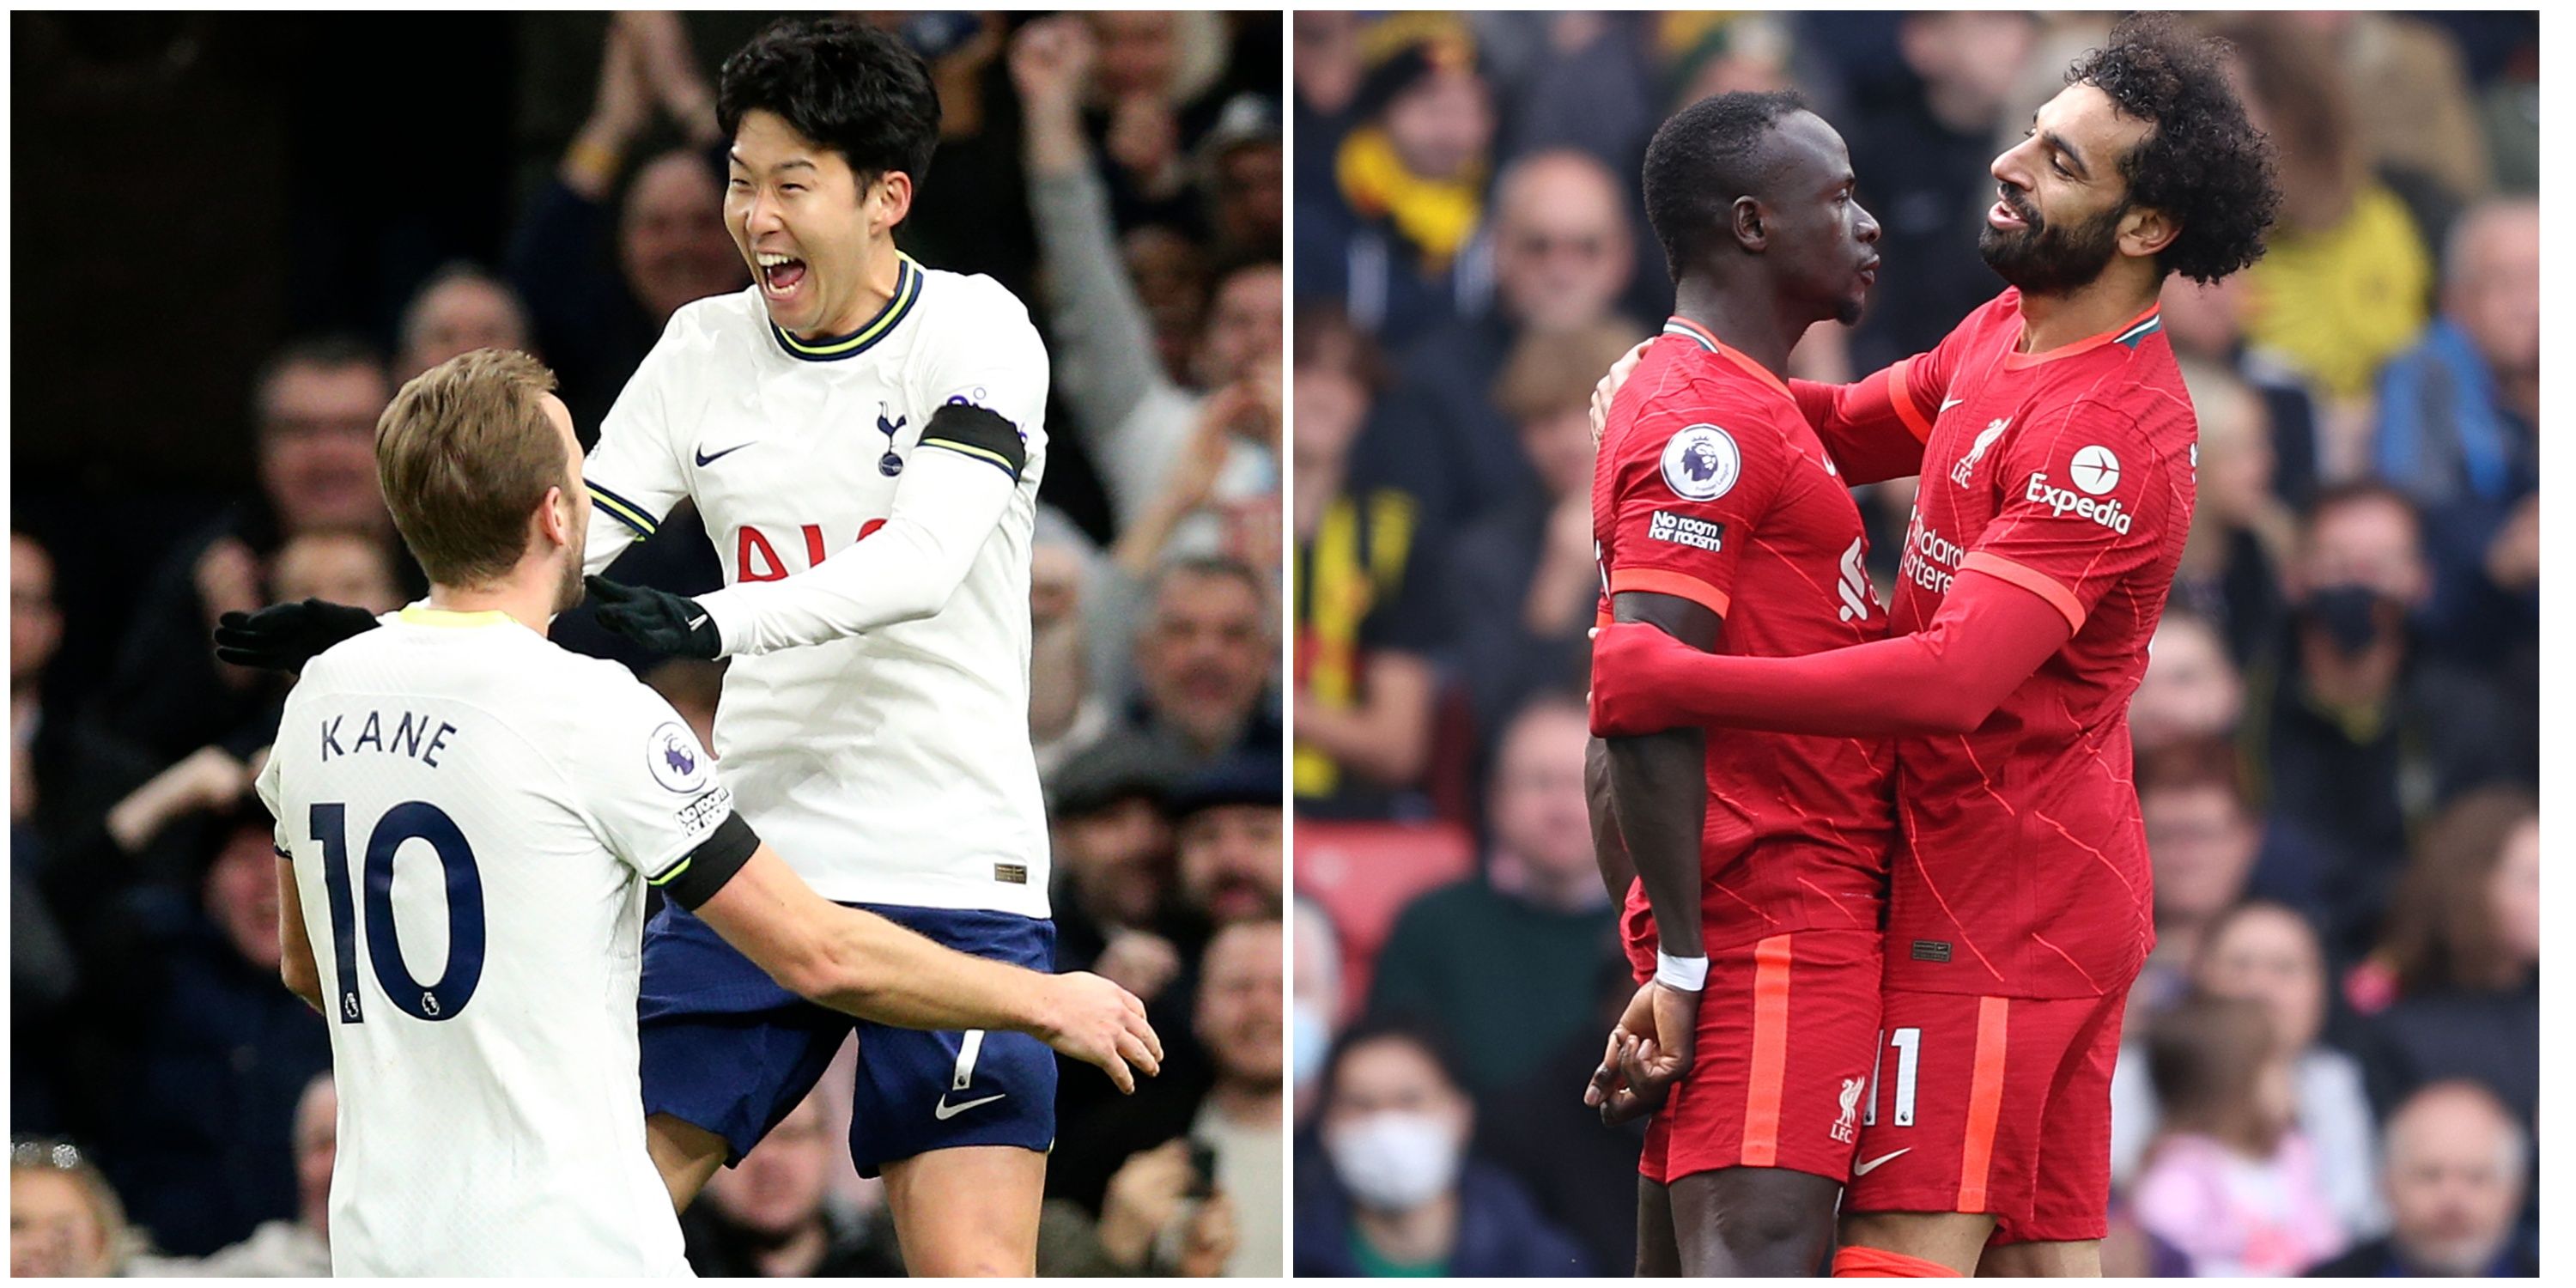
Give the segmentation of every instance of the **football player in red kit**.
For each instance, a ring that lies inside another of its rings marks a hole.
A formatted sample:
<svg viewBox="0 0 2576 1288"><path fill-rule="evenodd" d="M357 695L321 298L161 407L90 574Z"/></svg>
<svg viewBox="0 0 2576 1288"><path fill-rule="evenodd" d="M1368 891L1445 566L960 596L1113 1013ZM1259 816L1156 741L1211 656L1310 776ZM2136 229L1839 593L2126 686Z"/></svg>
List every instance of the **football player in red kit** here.
<svg viewBox="0 0 2576 1288"><path fill-rule="evenodd" d="M2011 287L1933 349L1847 387L1796 386L1799 403L1851 483L1921 474L1886 640L1797 658L1706 657L1651 629L1611 624L1595 640L1594 731L1629 736L1688 724L1896 739L1900 839L1891 867L1881 1039L1835 1263L1837 1275L2097 1274L2109 1187L2109 1086L2125 996L2151 943L2149 868L2131 775L2126 711L2183 547L2194 499L2196 423L2155 306L2167 274L2214 281L2256 260L2276 202L2270 151L2227 85L2220 48L2152 17L2129 20L2070 70L2066 89L2038 110L2030 136L1992 163L1999 190L1979 250Z"/></svg>
<svg viewBox="0 0 2576 1288"><path fill-rule="evenodd" d="M1671 1038L1643 1054L1614 1043L1590 1100L1616 1118L1654 1109L1641 1158L1639 1274L1706 1276L1810 1274L1831 1246L1836 1198L1850 1168L1878 1022L1886 862L1894 838L1889 741L1690 729L1611 738L1591 768L1605 876L1626 901L1621 936L1640 985L1633 1028ZM1674 277L1677 310L1610 411L1591 502L1608 613L1691 647L1759 658L1809 653L1882 638L1887 622L1864 572L1864 526L1835 466L1780 374L1792 346L1813 322L1856 318L1876 269L1878 225L1853 197L1854 178L1841 137L1791 95L1734 93L1702 100L1667 120L1649 144L1642 173L1645 205ZM1638 1065L1634 1086L1614 1075L1622 1056Z"/></svg>

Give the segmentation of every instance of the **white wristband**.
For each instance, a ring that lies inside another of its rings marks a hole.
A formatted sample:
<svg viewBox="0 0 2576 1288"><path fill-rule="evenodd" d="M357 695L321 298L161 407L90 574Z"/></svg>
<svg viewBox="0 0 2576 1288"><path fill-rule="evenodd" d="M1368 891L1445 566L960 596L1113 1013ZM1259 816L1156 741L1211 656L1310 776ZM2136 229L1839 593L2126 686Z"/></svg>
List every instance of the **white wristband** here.
<svg viewBox="0 0 2576 1288"><path fill-rule="evenodd" d="M1655 982L1680 991L1697 993L1703 989L1708 968L1708 960L1705 956L1689 957L1674 957L1658 949Z"/></svg>

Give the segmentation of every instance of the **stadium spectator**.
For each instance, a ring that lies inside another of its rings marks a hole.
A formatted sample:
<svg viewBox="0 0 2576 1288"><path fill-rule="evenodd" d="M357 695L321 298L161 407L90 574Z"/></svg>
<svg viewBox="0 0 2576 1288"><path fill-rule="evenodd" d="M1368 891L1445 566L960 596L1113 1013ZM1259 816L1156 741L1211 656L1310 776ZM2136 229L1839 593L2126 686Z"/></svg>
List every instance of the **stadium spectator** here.
<svg viewBox="0 0 2576 1288"><path fill-rule="evenodd" d="M1105 1106L1065 1137L1066 1166L1051 1181L1051 1192L1075 1205L1049 1214L1060 1226L1060 1253L1075 1264L1099 1266L1095 1273L1137 1273L1148 1265L1148 1251L1166 1239L1186 1246L1206 1214L1183 1200L1225 1200L1223 1223L1231 1229L1231 1253L1215 1259L1228 1276L1275 1277L1284 1273L1284 1230L1279 1220L1286 1162L1282 1147L1284 1048L1278 999L1283 985L1284 927L1274 919L1251 919L1228 924L1210 940L1198 971L1200 982L1191 1028L1208 1058L1205 1067L1141 1084L1137 1096Z"/></svg>
<svg viewBox="0 0 2576 1288"><path fill-rule="evenodd" d="M2194 366L2205 362L2231 373L2262 401L2263 413L2259 420L2270 461L2270 484L2275 495L2296 510L2304 510L2320 487L2318 450L2321 416L2319 401L2304 376L2252 346L2244 334L2247 280L2241 273L2206 285L2178 275L2168 278L2160 298L2160 312L2189 385L2194 381Z"/></svg>
<svg viewBox="0 0 2576 1288"><path fill-rule="evenodd" d="M2354 484L2322 494L2309 516L2287 570L2293 615L2285 643L2249 673L2249 739L2269 783L2267 815L2305 857L2269 853L2258 882L2295 904L2320 910L2331 960L2349 961L2365 950L2406 852L2410 825L2426 817L2434 805L2472 786L2528 772L2537 754L2513 746L2520 722L2500 707L2486 680L2419 653L2410 620L2430 591L2417 516L2403 496L2377 484Z"/></svg>
<svg viewBox="0 0 2576 1288"><path fill-rule="evenodd" d="M2235 738L2244 709L2244 683L2214 625L2180 606L2169 604L2152 638L2147 668L2131 700L2129 719L2135 758L2145 760L2168 747L2188 743L2226 742Z"/></svg>
<svg viewBox="0 0 2576 1288"><path fill-rule="evenodd" d="M1169 801L1182 771L1177 763L1146 744L1113 744L1069 761L1055 778L1051 800L1051 851L1058 884L1050 899L1056 926L1056 964L1059 971L1088 970L1107 976L1150 1004L1178 974L1182 966L1171 923L1176 864Z"/></svg>
<svg viewBox="0 0 2576 1288"><path fill-rule="evenodd" d="M1543 693L1524 706L1502 732L1485 796L1490 815L1490 843L1482 874L1429 891L1405 906L1377 960L1366 1013L1435 1027L1458 1058L1458 1072L1473 1095L1499 1091L1527 1077L1546 1056L1578 1031L1592 1031L1603 977L1617 974L1614 910L1595 867L1584 785L1586 712L1574 699Z"/></svg>
<svg viewBox="0 0 2576 1288"><path fill-rule="evenodd" d="M1152 585L1147 611L1133 638L1138 692L1120 725L1094 748L1116 741L1139 741L1155 746L1192 768L1207 766L1234 752L1255 753L1277 747L1280 736L1276 703L1269 686L1277 651L1270 583L1250 565L1226 558L1181 559L1164 567Z"/></svg>
<svg viewBox="0 0 2576 1288"><path fill-rule="evenodd" d="M472 263L459 262L437 271L415 291L400 320L398 349L393 374L398 385L452 357L480 348L531 349L531 337L525 308L508 285Z"/></svg>
<svg viewBox="0 0 2576 1288"><path fill-rule="evenodd" d="M1617 301L1636 270L1629 188L1608 167L1585 153L1561 150L1523 157L1507 168L1496 182L1490 252L1495 289L1494 307L1441 323L1425 331L1400 360L1401 377L1385 401L1382 430L1363 438L1356 450L1362 473L1394 481L1422 498L1426 525L1461 523L1492 508L1544 494L1543 485L1509 415L1495 401L1507 360L1524 335L1563 338L1603 324L1619 324Z"/></svg>
<svg viewBox="0 0 2576 1288"><path fill-rule="evenodd" d="M1503 1171L1468 1153L1476 1108L1432 1038L1401 1027L1362 1025L1340 1038L1324 1071L1317 1131L1324 1158L1298 1168L1294 1272L1297 1276L1583 1276L1592 1270L1582 1249L1541 1215L1523 1189Z"/></svg>
<svg viewBox="0 0 2576 1288"><path fill-rule="evenodd" d="M391 394L381 359L364 343L342 337L291 343L270 359L257 382L255 398L260 494L229 508L217 522L180 542L146 582L101 711L110 725L163 759L173 759L235 731L274 700L268 676L215 662L205 642L221 612L254 610L265 603L263 562L291 537L314 532L356 532L390 544L392 528L378 488L373 447L376 420Z"/></svg>
<svg viewBox="0 0 2576 1288"><path fill-rule="evenodd" d="M2209 996L2246 998L2262 1003L2270 1013L2275 1034L2291 1054L2295 1123L2316 1154L2317 1172L2346 1234L2363 1238L2385 1229L2388 1220L2375 1185L2377 1137L2362 1066L2351 1054L2323 1040L2330 997L2329 978L2316 932L2304 916L2281 904L2255 898L2236 905L2206 927L2192 967L2194 988ZM2132 1041L2122 1047L2113 1082L2113 1173L2125 1190L2158 1130L2158 1108L2147 1074L2144 1044Z"/></svg>
<svg viewBox="0 0 2576 1288"><path fill-rule="evenodd" d="M1112 726L1113 703L1096 684L1086 587L1091 577L1089 553L1069 526L1041 524L1031 554L1031 733L1042 779L1052 779L1078 750L1096 742Z"/></svg>
<svg viewBox="0 0 2576 1288"><path fill-rule="evenodd" d="M2239 793L2233 749L2221 742L2176 744L2138 764L2135 778L2153 875L2154 947L2131 992L2132 1005L2145 1015L2179 998L2189 985L2190 964L2202 950L2202 933L2244 894L2262 839L2262 829Z"/></svg>
<svg viewBox="0 0 2576 1288"><path fill-rule="evenodd" d="M2246 331L2253 342L2304 374L2334 403L2320 446L2321 476L2331 482L2351 478L2366 468L2367 401L2371 380L2382 362L2407 344L2421 328L2433 270L2423 234L2402 200L2374 175L2357 126L2355 96L2328 47L2281 24L2255 20L2229 24L2244 78L2248 119L2274 141L2279 152L2281 206L2266 255L2247 271Z"/></svg>
<svg viewBox="0 0 2576 1288"><path fill-rule="evenodd" d="M1640 337L1625 325L1606 321L1559 335L1525 334L1504 366L1493 399L1517 427L1521 449L1535 466L1541 492L1534 504L1493 508L1457 532L1442 563L1453 578L1452 600L1464 616L1457 638L1458 665L1481 729L1497 730L1526 697L1542 689L1580 686L1589 664L1588 636L1601 588L1591 517L1593 450L1586 413L1594 381Z"/></svg>
<svg viewBox="0 0 2576 1288"><path fill-rule="evenodd" d="M270 592L278 600L317 598L365 608L379 614L395 611L404 602L396 570L385 545L365 535L346 531L319 531L296 535L283 544L271 561Z"/></svg>
<svg viewBox="0 0 2576 1288"><path fill-rule="evenodd" d="M2486 194L2492 187L2491 167L2460 49L2438 28L2422 19L2398 14L2347 11L2270 12L2256 19L2288 28L2292 38L2316 42L2331 51L2342 70L2355 110L2355 127L2370 164L2406 197L2421 226L2438 233L2460 207Z"/></svg>
<svg viewBox="0 0 2576 1288"><path fill-rule="evenodd" d="M1161 1146L1132 1155L1108 1182L1099 1221L1093 1221L1075 1200L1050 1197L1042 1211L1038 1255L1039 1273L1046 1276L1136 1276L1149 1273L1210 1278L1223 1272L1235 1249L1234 1203L1214 1195L1193 1200L1197 1171L1187 1143L1176 1137Z"/></svg>
<svg viewBox="0 0 2576 1288"><path fill-rule="evenodd" d="M332 1275L329 1241L330 1191L335 1160L338 1099L332 1077L326 1071L307 1084L295 1110L293 1143L297 1189L297 1210L293 1218L264 1221L246 1239L196 1260L138 1258L129 1273L140 1275L321 1278Z"/></svg>
<svg viewBox="0 0 2576 1288"><path fill-rule="evenodd" d="M1286 159L1276 99L1249 95L1231 99L1200 146L1194 163L1215 251L1221 257L1257 256L1275 260L1282 252Z"/></svg>
<svg viewBox="0 0 2576 1288"><path fill-rule="evenodd" d="M120 1050L111 1076L115 1113L100 1127L100 1154L133 1218L168 1253L200 1257L247 1236L265 1219L293 1219L299 1208L294 1150L296 1107L311 1079L330 1068L325 1022L281 984L274 824L256 807L232 816L205 871L198 915L130 947L99 1000L112 1016Z"/></svg>
<svg viewBox="0 0 2576 1288"><path fill-rule="evenodd" d="M1119 527L1132 523L1162 498L1203 418L1201 402L1229 386L1243 386L1228 410L1256 408L1264 382L1275 390L1281 350L1281 272L1275 260L1247 259L1217 275L1191 369L1198 393L1173 380L1156 361L1149 317L1121 260L1107 186L1092 164L1079 113L1085 76L1098 57L1087 21L1066 16L1032 23L1014 39L1009 66L1022 98L1029 198L1049 288L1054 385L1073 412L1069 430L1099 471ZM1228 506L1278 490L1276 433L1265 447L1256 418L1229 418L1223 463L1207 485L1209 501ZM1202 522L1197 531L1177 534L1181 550L1202 555L1218 548L1218 528Z"/></svg>
<svg viewBox="0 0 2576 1288"><path fill-rule="evenodd" d="M2168 605L2195 608L2222 629L2229 655L2240 664L2277 641L2286 611L2279 571L2295 540L2297 513L2272 490L2274 460L2265 402L2242 380L2224 368L2190 357L2179 363L2198 416L2197 492L2190 532Z"/></svg>
<svg viewBox="0 0 2576 1288"><path fill-rule="evenodd" d="M1247 751L1199 772L1177 788L1173 804L1180 894L1189 911L1213 929L1240 921L1277 917L1281 912L1284 875L1283 814L1277 791L1279 767L1275 753Z"/></svg>
<svg viewBox="0 0 2576 1288"><path fill-rule="evenodd" d="M145 1241L127 1226L118 1197L102 1174L75 1146L59 1140L37 1139L13 1142L10 1169L10 1272L13 1277L108 1277L124 1274L127 1261Z"/></svg>
<svg viewBox="0 0 2576 1288"><path fill-rule="evenodd" d="M652 346L672 312L691 300L738 290L749 282L749 271L732 245L721 220L721 186L712 160L697 148L717 142L713 94L688 51L686 34L672 14L622 14L608 27L593 106L551 178L523 216L511 240L505 273L525 304L538 347L558 374L576 426L588 442L625 381ZM631 153L665 115L677 125L693 146L659 153L635 169L620 198L617 187Z"/></svg>
<svg viewBox="0 0 2576 1288"><path fill-rule="evenodd" d="M2538 805L2530 795L2512 788L2473 791L2457 799L2430 823L2390 906L2389 927L2383 947L2349 985L2378 1036L2381 1085L2394 1096L2448 1077L2472 1078L2495 1092L2527 1128L2537 1125L2539 1090L2540 843Z"/></svg>
<svg viewBox="0 0 2576 1288"><path fill-rule="evenodd" d="M1321 816L1384 816L1397 811L1428 765L1438 676L1432 660L1450 637L1445 584L1421 498L1403 486L1354 475L1352 453L1366 423L1378 368L1375 347L1336 311L1301 308L1297 323L1297 415L1292 446L1297 483L1291 533L1299 554L1294 564L1296 795L1300 809Z"/></svg>
<svg viewBox="0 0 2576 1288"><path fill-rule="evenodd" d="M893 1230L881 1211L865 1216L829 1199L826 1188L834 1151L820 1090L798 1104L746 1155L708 1181L704 1194L682 1216L686 1258L701 1277L887 1277L904 1273Z"/></svg>
<svg viewBox="0 0 2576 1288"><path fill-rule="evenodd" d="M2415 346L2391 360L2381 371L2372 471L2415 501L2423 516L2436 589L2428 623L2434 644L2475 661L2493 661L2513 643L2535 635L2539 573L2538 439L2540 363L2540 211L2535 199L2511 199L2475 208L2454 224L2444 255L2440 313Z"/></svg>
<svg viewBox="0 0 2576 1288"><path fill-rule="evenodd" d="M2514 1216L2523 1206L2531 1139L2489 1091L2474 1083L2454 1081L2430 1085L2414 1094L2390 1116L2384 1164L2377 1177L2393 1214L2393 1229L2387 1237L2366 1243L2308 1272L2319 1277L2537 1277L2538 1259L2514 1238Z"/></svg>
<svg viewBox="0 0 2576 1288"><path fill-rule="evenodd" d="M2134 1206L2140 1226L2184 1252L2194 1276L2295 1275L2345 1247L2345 1234L2327 1196L2312 1148L2296 1128L2289 1061L2263 1005L2250 999L2192 998L2152 1021L2147 1041L2149 1063L2161 1108L2163 1133L2134 1189Z"/></svg>
<svg viewBox="0 0 2576 1288"><path fill-rule="evenodd" d="M1851 339L1855 369L1866 373L1935 347L1963 317L1994 296L1995 275L1973 251L1976 231L1995 193L1986 171L2010 96L2037 36L2037 20L2027 12L1997 11L1911 12L1897 19L1897 44L1910 82L1874 101L1863 100L1845 127L1861 200L1880 220L1880 253L1903 273L1903 288L1880 293Z"/></svg>
<svg viewBox="0 0 2576 1288"><path fill-rule="evenodd" d="M1493 91L1477 66L1470 38L1454 17L1451 24L1424 26L1421 36L1375 60L1362 77L1349 110L1352 123L1335 150L1331 184L1297 193L1297 298L1339 301L1362 329L1400 347L1447 318L1474 316L1484 310L1492 283L1471 244L1481 227L1496 119Z"/></svg>
<svg viewBox="0 0 2576 1288"><path fill-rule="evenodd" d="M1291 110L1301 145L1291 159L1293 192L1301 198L1329 191L1334 183L1334 160L1352 123L1351 115L1366 69L1361 46L1362 16L1354 11L1292 10L1289 19L1293 49Z"/></svg>
<svg viewBox="0 0 2576 1288"><path fill-rule="evenodd" d="M1606 1269L1635 1267L1637 1259L1636 1173L1649 1122L1642 1118L1605 1130L1597 1111L1563 1089L1586 1084L1603 1059L1602 1035L1614 1028L1638 987L1633 975L1605 950L1600 966L1590 1023L1556 1044L1515 1085L1479 1097L1479 1128L1475 1149L1516 1178L1549 1217L1585 1248L1592 1265Z"/></svg>

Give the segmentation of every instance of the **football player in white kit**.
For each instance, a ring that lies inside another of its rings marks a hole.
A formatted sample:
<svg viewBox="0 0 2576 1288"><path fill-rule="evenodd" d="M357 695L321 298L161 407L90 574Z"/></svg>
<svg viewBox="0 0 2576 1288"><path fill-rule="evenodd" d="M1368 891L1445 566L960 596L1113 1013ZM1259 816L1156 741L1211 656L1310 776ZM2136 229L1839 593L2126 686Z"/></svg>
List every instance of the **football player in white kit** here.
<svg viewBox="0 0 2576 1288"><path fill-rule="evenodd" d="M1041 974L948 950L875 915L826 903L752 832L685 722L621 666L568 653L544 638L551 615L578 601L588 515L580 450L550 373L524 354L482 349L413 379L382 417L378 468L395 521L432 582L430 598L310 662L293 692L257 789L278 819L283 965L288 984L329 1017L342 1120L329 1218L335 1274L687 1274L672 1193L648 1153L638 1069L638 929L648 883L756 962L763 982L883 1024L984 1025L1039 1036L1131 1085L1127 1062L1151 1072L1159 1052L1139 1001L1097 976Z"/></svg>
<svg viewBox="0 0 2576 1288"><path fill-rule="evenodd" d="M597 574L684 498L694 500L725 569L725 588L693 598L591 578L601 622L665 653L731 658L715 727L719 780L822 897L871 909L960 951L1044 970L1052 962L1047 826L1029 730L1030 562L1036 493L1045 461L1046 355L1022 304L993 280L923 268L894 244L939 135L939 105L925 63L892 34L850 22L781 20L726 62L717 110L730 146L724 216L755 285L680 308L609 414L590 462L590 571ZM1031 1275L1056 1091L1055 1059L1027 1034L976 1030L924 1033L862 1023L851 1149L861 1174L880 1176L911 1273ZM854 1025L778 987L685 907L667 907L645 928L641 1074L653 1154L684 1203L717 1167L737 1160L803 1099ZM330 606L309 604L264 612L267 646L230 655L292 664L295 636L332 636Z"/></svg>

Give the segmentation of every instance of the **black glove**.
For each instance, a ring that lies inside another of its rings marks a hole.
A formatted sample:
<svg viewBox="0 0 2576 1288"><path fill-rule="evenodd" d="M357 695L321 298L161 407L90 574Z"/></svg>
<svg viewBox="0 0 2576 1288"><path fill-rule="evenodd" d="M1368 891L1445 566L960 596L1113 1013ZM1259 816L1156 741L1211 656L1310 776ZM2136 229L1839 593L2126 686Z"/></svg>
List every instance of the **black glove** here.
<svg viewBox="0 0 2576 1288"><path fill-rule="evenodd" d="M721 648L720 633L697 601L649 587L623 585L593 574L584 579L601 624L658 653L705 659L718 658Z"/></svg>
<svg viewBox="0 0 2576 1288"><path fill-rule="evenodd" d="M300 672L313 657L341 642L378 626L375 614L366 609L309 598L301 602L273 605L249 614L234 611L221 614L214 635L216 657L225 663L262 669Z"/></svg>

